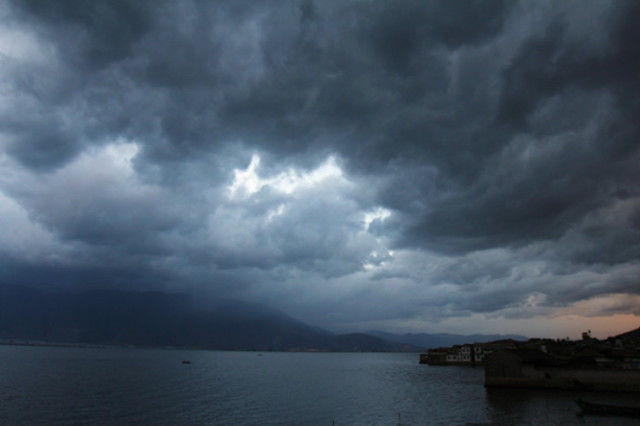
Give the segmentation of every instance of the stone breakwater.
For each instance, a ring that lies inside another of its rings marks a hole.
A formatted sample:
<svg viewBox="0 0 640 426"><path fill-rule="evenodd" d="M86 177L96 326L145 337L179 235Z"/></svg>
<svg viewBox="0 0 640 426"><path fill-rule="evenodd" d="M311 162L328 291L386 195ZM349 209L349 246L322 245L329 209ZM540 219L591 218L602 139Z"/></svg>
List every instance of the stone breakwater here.
<svg viewBox="0 0 640 426"><path fill-rule="evenodd" d="M503 350L494 353L488 356L485 362L485 386L490 387L546 388L555 389L596 391L633 392L640 392L640 369L634 368L624 368L625 364L607 365L590 364L583 361L554 359L542 353L536 354L531 351Z"/></svg>

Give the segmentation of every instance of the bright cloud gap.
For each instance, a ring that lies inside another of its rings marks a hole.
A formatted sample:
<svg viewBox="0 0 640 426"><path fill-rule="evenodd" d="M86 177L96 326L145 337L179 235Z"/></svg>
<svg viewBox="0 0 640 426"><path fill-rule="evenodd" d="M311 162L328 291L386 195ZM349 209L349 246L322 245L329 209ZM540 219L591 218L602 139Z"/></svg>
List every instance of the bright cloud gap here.
<svg viewBox="0 0 640 426"><path fill-rule="evenodd" d="M250 163L246 169L234 169L233 173L234 175L233 181L228 189L230 198L251 196L266 187L285 194L291 194L301 189L310 188L317 185L326 184L332 179L337 180L343 177L343 172L336 162L334 157L330 156L316 168L310 171L301 171L291 168L281 172L274 176L266 177L260 177L259 170L261 159L258 154L253 154Z"/></svg>

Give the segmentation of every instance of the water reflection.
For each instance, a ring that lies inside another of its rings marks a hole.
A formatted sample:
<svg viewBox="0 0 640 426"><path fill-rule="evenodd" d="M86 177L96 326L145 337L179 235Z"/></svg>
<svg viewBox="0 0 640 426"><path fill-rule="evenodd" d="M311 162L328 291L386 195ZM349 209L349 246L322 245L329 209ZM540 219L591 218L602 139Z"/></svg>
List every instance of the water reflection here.
<svg viewBox="0 0 640 426"><path fill-rule="evenodd" d="M396 425L399 418L403 424L454 425L579 424L603 424L602 418L578 417L574 399L581 396L588 401L591 396L575 393L521 390L484 389L482 369L465 367L431 367L418 364L415 354L353 354L265 353L259 358L256 353L163 350L12 347L0 347L0 424L320 424L371 424ZM607 418L606 424L623 425L634 424L633 419ZM599 397L625 402L621 395L599 395ZM189 366L181 363L185 358L193 361Z"/></svg>
<svg viewBox="0 0 640 426"><path fill-rule="evenodd" d="M604 417L588 415L581 415L581 411L575 401L580 398L592 401L605 402L623 405L630 405L637 401L637 395L614 393L596 393L555 390L511 389L487 388L485 392L490 424L500 425L515 424L560 424L565 425L574 424L579 425L586 424L599 425L603 424L614 425L633 425L638 424L637 420L630 418L611 416Z"/></svg>

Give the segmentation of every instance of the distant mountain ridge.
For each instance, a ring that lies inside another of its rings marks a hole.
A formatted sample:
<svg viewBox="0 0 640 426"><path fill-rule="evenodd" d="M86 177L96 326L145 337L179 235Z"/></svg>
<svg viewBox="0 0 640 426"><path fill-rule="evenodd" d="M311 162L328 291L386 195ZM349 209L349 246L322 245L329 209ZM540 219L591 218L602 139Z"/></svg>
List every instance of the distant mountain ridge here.
<svg viewBox="0 0 640 426"><path fill-rule="evenodd" d="M435 334L419 333L414 333L396 334L374 330L367 333L389 341L417 346L422 348L429 349L440 347L449 347L455 345L475 343L481 343L505 339L509 339L525 341L530 338L521 335L509 334L504 335L500 334L482 334L462 335L442 333Z"/></svg>
<svg viewBox="0 0 640 426"><path fill-rule="evenodd" d="M409 344L387 341L382 338L361 333L338 335L306 324L271 308L230 300L216 300L204 303L188 295L156 292L138 292L114 290L95 290L78 293L50 292L20 286L0 285L0 339L57 343L187 347L207 349L277 351L414 351L422 349Z"/></svg>

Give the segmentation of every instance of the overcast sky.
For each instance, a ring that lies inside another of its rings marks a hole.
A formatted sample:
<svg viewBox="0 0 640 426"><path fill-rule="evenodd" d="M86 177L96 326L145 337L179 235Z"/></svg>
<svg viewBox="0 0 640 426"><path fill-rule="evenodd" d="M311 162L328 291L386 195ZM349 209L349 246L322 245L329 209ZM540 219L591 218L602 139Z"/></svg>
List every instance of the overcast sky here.
<svg viewBox="0 0 640 426"><path fill-rule="evenodd" d="M267 303L309 323L338 331L369 330L472 333L491 332L573 337L589 328L602 337L640 325L640 1L338 1L193 2L189 1L0 1L0 282L52 289L113 288L191 292Z"/></svg>

